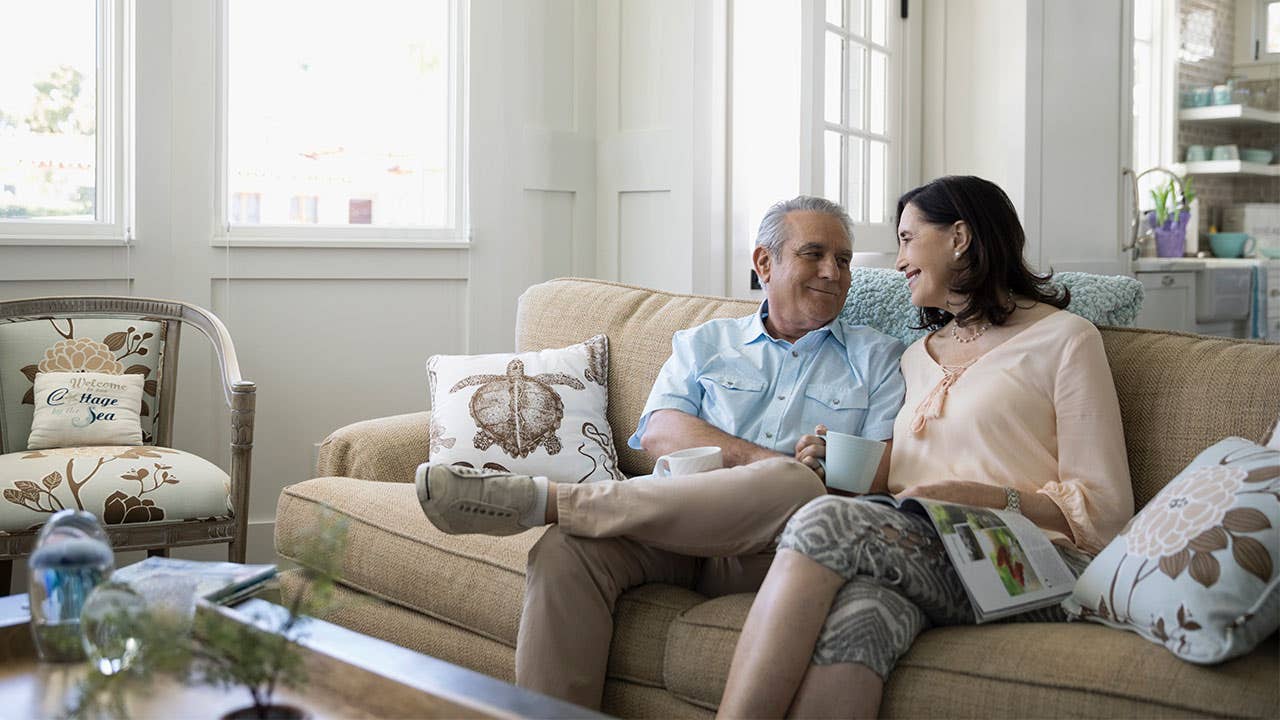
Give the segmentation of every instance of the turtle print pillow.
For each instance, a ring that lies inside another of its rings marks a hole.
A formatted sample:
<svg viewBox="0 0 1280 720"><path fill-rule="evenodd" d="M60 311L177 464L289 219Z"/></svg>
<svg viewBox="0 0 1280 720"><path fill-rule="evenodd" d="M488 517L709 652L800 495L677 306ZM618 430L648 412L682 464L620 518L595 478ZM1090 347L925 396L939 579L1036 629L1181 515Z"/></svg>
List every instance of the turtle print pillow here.
<svg viewBox="0 0 1280 720"><path fill-rule="evenodd" d="M573 483L624 479L618 468L612 432L606 417L608 394L608 341L602 334L565 348L515 354L493 354L469 356L435 355L427 361L432 411L430 429L429 462L505 470L520 474L545 476L555 482Z"/></svg>
<svg viewBox="0 0 1280 720"><path fill-rule="evenodd" d="M1136 632L1185 660L1201 664L1216 663L1248 653L1280 625L1280 452L1234 436L1223 440L1201 453L1138 513L1079 577L1072 595L1062 603L1069 616Z"/></svg>

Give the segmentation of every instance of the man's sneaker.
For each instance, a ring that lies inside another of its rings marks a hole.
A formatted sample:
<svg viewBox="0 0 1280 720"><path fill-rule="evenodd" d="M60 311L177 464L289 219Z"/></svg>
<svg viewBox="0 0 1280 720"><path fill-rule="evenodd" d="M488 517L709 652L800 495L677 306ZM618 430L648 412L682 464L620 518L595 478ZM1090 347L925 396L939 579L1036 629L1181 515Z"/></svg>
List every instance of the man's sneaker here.
<svg viewBox="0 0 1280 720"><path fill-rule="evenodd" d="M415 481L419 501L428 519L440 530L449 534L468 534L509 535L519 533L529 529L518 520L531 509L536 497L536 486L531 476L510 474L500 471L442 464L423 463L416 468Z"/></svg>

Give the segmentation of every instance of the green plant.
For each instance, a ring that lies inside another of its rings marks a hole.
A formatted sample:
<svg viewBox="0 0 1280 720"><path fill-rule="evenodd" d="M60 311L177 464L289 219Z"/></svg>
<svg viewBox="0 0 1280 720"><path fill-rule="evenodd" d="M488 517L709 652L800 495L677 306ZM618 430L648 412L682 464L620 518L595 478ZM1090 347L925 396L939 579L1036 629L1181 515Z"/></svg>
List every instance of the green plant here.
<svg viewBox="0 0 1280 720"><path fill-rule="evenodd" d="M1154 210L1155 218L1157 226L1164 226L1171 216L1175 223L1182 220L1183 207L1188 207L1196 197L1192 177L1188 176L1182 180L1182 196L1180 201L1177 196L1177 185L1172 178L1166 183L1157 185L1150 193L1155 205Z"/></svg>
<svg viewBox="0 0 1280 720"><path fill-rule="evenodd" d="M346 541L347 522L329 517L322 521L322 529L316 541L298 559L303 583L284 608L270 607L278 612L250 614L247 621L229 619L216 612L198 612L193 625L185 626L181 621L159 614L119 613L108 618L120 636L136 639L137 650L128 667L113 675L104 675L92 668L80 685L68 713L69 718L129 717L127 698L131 691L145 687L158 675L166 675L186 684L206 684L228 689L242 688L248 692L255 718L273 718L274 695L279 686L300 687L307 681L303 656L298 652L297 641L305 635L305 619L322 614L331 607L334 584Z"/></svg>

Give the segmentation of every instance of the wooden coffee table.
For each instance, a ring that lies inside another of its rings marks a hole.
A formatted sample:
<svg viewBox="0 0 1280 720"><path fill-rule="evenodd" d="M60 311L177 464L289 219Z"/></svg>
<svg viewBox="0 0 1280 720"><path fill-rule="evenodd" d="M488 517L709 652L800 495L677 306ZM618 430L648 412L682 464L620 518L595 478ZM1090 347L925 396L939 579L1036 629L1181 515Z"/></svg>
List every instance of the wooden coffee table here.
<svg viewBox="0 0 1280 720"><path fill-rule="evenodd" d="M605 718L594 711L513 686L477 672L319 620L307 619L300 646L307 665L308 683L296 692L287 688L277 691L277 701L304 707L314 720L333 718L518 718ZM38 662L30 632L27 595L0 597L0 716L16 718L62 717L79 681L89 669L86 663L56 664ZM166 679L128 697L132 718L217 717L250 703L248 693L198 686L188 687ZM265 632L273 632L285 614L284 608L261 599L250 599L231 608L204 604L197 611L218 613L233 621L253 624Z"/></svg>

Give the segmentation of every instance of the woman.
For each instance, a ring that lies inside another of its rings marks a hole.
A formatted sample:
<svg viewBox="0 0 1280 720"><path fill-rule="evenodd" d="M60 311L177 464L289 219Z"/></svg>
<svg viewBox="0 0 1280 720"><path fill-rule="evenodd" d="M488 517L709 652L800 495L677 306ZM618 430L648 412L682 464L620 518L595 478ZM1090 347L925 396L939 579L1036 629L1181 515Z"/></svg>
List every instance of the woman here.
<svg viewBox="0 0 1280 720"><path fill-rule="evenodd" d="M930 334L910 346L901 359L907 397L895 423L888 485L874 490L993 508L1019 510L1046 533L1077 576L1132 515L1133 501L1117 398L1099 333L1089 322L1062 310L1070 299L1028 269L1022 257L1025 237L1012 204L1000 187L978 177L944 177L904 194L898 203L899 268ZM884 683L897 660L926 626L971 623L975 615L929 520L854 498L827 496L811 501L791 519L781 538L778 554L746 620L719 711L725 717L875 717ZM1025 621L1061 621L1061 611L1056 606L1017 617Z"/></svg>

